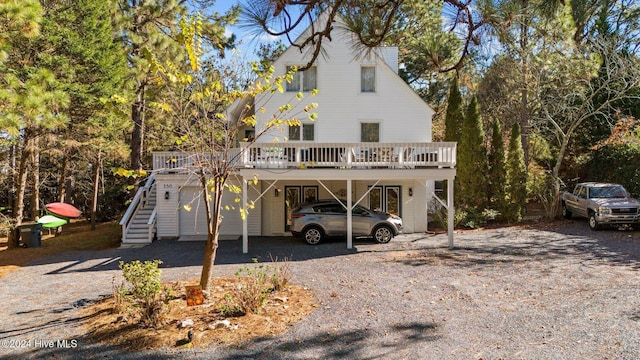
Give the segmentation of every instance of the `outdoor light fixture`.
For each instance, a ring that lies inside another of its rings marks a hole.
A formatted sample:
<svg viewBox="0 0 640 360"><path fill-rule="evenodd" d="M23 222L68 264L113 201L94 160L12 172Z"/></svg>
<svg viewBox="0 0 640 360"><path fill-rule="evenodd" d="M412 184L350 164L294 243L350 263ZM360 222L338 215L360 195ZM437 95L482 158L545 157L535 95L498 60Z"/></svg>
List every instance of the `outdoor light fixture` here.
<svg viewBox="0 0 640 360"><path fill-rule="evenodd" d="M168 191L166 191L164 195L164 197L167 201L170 197L170 192Z"/></svg>
<svg viewBox="0 0 640 360"><path fill-rule="evenodd" d="M409 188L408 191L409 196L413 196L413 189L411 188Z"/></svg>

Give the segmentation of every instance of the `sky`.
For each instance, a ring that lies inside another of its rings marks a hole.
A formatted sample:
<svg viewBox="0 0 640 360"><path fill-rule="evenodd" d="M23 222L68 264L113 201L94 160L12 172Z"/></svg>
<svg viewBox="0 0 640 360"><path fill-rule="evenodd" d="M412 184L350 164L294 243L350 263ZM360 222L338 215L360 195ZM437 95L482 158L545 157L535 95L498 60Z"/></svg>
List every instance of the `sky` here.
<svg viewBox="0 0 640 360"><path fill-rule="evenodd" d="M247 58L251 60L256 60L255 54L255 50L260 43L274 40L267 36L256 38L255 34L251 34L241 27L237 25L227 27L227 35L236 34L236 41L238 44L238 48L241 57ZM216 0L213 9L222 14L229 10L234 5L240 2L237 0Z"/></svg>

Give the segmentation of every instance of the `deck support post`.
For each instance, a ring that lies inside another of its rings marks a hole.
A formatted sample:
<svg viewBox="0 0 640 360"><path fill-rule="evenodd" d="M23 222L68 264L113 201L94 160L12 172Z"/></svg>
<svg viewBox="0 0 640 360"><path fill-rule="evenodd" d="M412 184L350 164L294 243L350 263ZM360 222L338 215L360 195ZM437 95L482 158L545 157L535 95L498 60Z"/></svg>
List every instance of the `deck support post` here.
<svg viewBox="0 0 640 360"><path fill-rule="evenodd" d="M448 247L453 250L454 244L454 210L455 212L454 203L454 178L448 178L447 181L447 193L448 226Z"/></svg>
<svg viewBox="0 0 640 360"><path fill-rule="evenodd" d="M248 215L245 211L242 221L242 229L243 233L242 238L243 253L245 254L248 253ZM246 178L242 177L242 196L243 206L247 206L248 201L247 196L248 189L247 182ZM272 186L275 182L271 184Z"/></svg>
<svg viewBox="0 0 640 360"><path fill-rule="evenodd" d="M352 207L353 209L352 200L352 180L347 178L347 236L347 249L353 249L352 228Z"/></svg>

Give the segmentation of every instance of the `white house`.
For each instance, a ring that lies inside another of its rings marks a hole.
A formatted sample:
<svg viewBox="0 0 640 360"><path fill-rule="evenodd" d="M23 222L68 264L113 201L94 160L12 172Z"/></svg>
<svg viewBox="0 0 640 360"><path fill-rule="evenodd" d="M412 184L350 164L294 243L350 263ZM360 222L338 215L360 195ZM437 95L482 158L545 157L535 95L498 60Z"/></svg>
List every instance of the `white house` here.
<svg viewBox="0 0 640 360"><path fill-rule="evenodd" d="M237 209L226 212L221 231L222 237L243 238L244 251L248 252L248 236L289 236L290 212L298 203L311 199L324 199L334 197L346 200L349 225L352 205L360 204L402 216L405 233L423 232L427 230L429 202L438 200L443 204L453 204L453 186L448 186L449 191L444 201L434 197L434 181L446 180L451 184L455 176L456 143L433 143L431 122L433 111L398 75L398 50L394 47L383 48L361 57L348 46L351 42L347 33L337 28L333 39L325 48L327 56L321 57L307 71L299 72L283 93L268 94L253 99L256 108L265 107L265 114L273 114L281 105L290 103L298 92L308 93L313 89L319 90L315 97L305 96L302 106L309 102L318 102L317 121L303 121L303 125L266 133L246 149L238 167L238 185L243 187L243 203L254 199L256 205L243 222ZM160 238L206 239L205 213L198 185L181 170L181 159L188 155L172 152L156 152L154 156L154 175L137 195L122 221L124 243L150 242L154 233ZM289 67L306 65L308 55L291 46L274 63L276 74L284 74ZM264 129L269 117L258 112L256 129L247 129L247 137ZM449 243L453 241L453 206L449 206ZM245 102L228 109L231 120L237 120L237 111ZM185 204L191 204L192 211L178 210ZM347 246L351 248L351 236L347 236ZM166 169L169 162L175 165L173 169ZM255 177L260 180L256 186L252 183Z"/></svg>

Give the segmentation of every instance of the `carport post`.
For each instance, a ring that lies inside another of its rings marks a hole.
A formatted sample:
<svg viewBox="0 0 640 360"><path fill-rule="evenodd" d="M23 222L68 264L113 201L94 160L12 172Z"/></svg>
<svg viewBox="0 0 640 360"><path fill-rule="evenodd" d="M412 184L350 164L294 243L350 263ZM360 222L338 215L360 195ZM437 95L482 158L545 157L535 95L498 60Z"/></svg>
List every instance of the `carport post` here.
<svg viewBox="0 0 640 360"><path fill-rule="evenodd" d="M453 178L447 178L447 186L448 192L447 196L448 212L448 246L451 250L454 246L454 191L453 186L454 188L454 183Z"/></svg>
<svg viewBox="0 0 640 360"><path fill-rule="evenodd" d="M352 183L351 179L347 179L347 235L347 249L352 249L352 193Z"/></svg>
<svg viewBox="0 0 640 360"><path fill-rule="evenodd" d="M248 220L247 218L248 214L245 210L242 222L243 236L242 240L243 252L244 254L248 253ZM242 196L243 206L247 206L248 201L247 196L248 189L247 186L247 181L243 176L242 181Z"/></svg>

